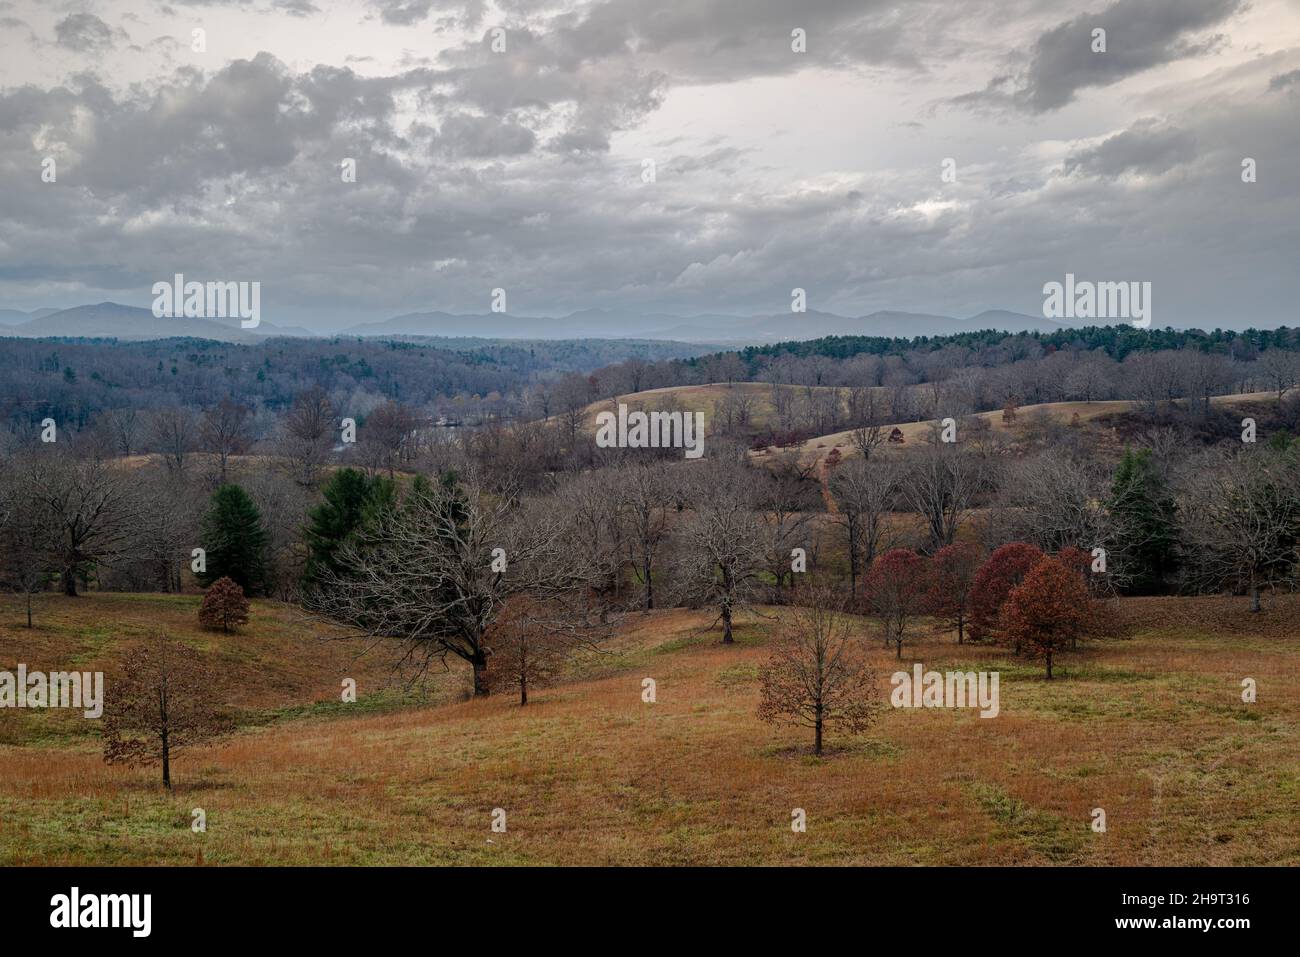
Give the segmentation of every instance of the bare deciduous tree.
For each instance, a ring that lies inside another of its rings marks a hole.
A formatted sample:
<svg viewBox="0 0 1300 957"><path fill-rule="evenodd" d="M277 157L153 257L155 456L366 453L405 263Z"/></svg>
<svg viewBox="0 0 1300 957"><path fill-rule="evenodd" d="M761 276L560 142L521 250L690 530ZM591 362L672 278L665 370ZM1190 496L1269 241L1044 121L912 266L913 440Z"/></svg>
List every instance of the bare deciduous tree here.
<svg viewBox="0 0 1300 957"><path fill-rule="evenodd" d="M60 573L64 595L77 596L77 577L100 563L108 563L125 555L131 544L140 509L131 476L121 468L95 454L80 457L74 449L62 449L42 457L43 479L34 492L34 507L44 512L42 521L46 522L50 564Z"/></svg>
<svg viewBox="0 0 1300 957"><path fill-rule="evenodd" d="M963 449L956 443L934 443L919 450L911 456L901 485L904 498L926 523L931 551L953 543L958 529L973 507L977 496L992 485L992 465L986 457Z"/></svg>
<svg viewBox="0 0 1300 957"><path fill-rule="evenodd" d="M33 597L47 588L52 572L50 561L49 540L52 533L45 511L37 507L42 476L29 458L10 461L10 467L0 478L0 583L25 599L27 628L33 627Z"/></svg>
<svg viewBox="0 0 1300 957"><path fill-rule="evenodd" d="M326 393L319 387L314 387L299 394L283 422L283 431L278 448L290 465L297 481L306 487L314 487L319 480L321 469L327 460L333 445L335 431L339 426L336 410Z"/></svg>
<svg viewBox="0 0 1300 957"><path fill-rule="evenodd" d="M1293 449L1278 453L1266 447L1257 449L1209 452L1187 470L1179 489L1185 564L1192 582L1203 587L1242 590L1250 595L1252 612L1261 611L1260 590L1293 580L1300 540L1300 472Z"/></svg>
<svg viewBox="0 0 1300 957"><path fill-rule="evenodd" d="M395 639L403 644L403 658L421 673L436 662L445 667L448 656L462 659L472 667L475 695L488 695L487 668L491 648L485 636L507 600L522 593L544 601L567 601L572 615L586 613L579 605L583 593L601 578L584 543L577 540L576 524L555 499L537 500L525 508L512 499L446 480L436 484L421 482L355 540L338 551L343 573L325 572L320 589L313 589L309 607L314 613L347 625L366 637Z"/></svg>
<svg viewBox="0 0 1300 957"><path fill-rule="evenodd" d="M733 619L736 611L750 603L757 592L766 561L762 520L755 511L758 490L753 476L745 466L714 457L692 467L687 496L693 508L691 514L683 524L677 567L678 582L686 602L714 606L723 625L723 643L733 643Z"/></svg>
<svg viewBox="0 0 1300 957"><path fill-rule="evenodd" d="M670 465L654 462L631 462L618 470L614 479L618 506L634 573L643 588L643 609L654 609L654 584L655 562L669 531L668 512L674 501L673 477Z"/></svg>
<svg viewBox="0 0 1300 957"><path fill-rule="evenodd" d="M508 601L486 636L491 649L488 661L487 681L493 692L518 691L521 706L527 705L529 690L546 686L559 678L568 662L585 650L592 650L603 633L584 619L574 617L564 602L540 601L526 595L518 595Z"/></svg>
<svg viewBox="0 0 1300 957"><path fill-rule="evenodd" d="M765 526L765 548L769 569L775 581L776 599L780 600L784 581L788 576L793 582L792 551L795 547L806 546L809 535L809 515L804 506L805 492L809 469L801 464L797 453L786 453L777 455L767 470L770 480L760 483L759 503Z"/></svg>
<svg viewBox="0 0 1300 957"><path fill-rule="evenodd" d="M1275 394L1279 405L1287 393L1300 383L1300 353L1284 349L1272 348L1261 353L1255 364L1257 371Z"/></svg>
<svg viewBox="0 0 1300 957"><path fill-rule="evenodd" d="M226 396L216 405L207 409L204 413L199 428L203 450L217 456L219 485L227 484L229 462L232 456L246 454L251 443L249 424L250 408Z"/></svg>
<svg viewBox="0 0 1300 957"><path fill-rule="evenodd" d="M1046 552L1055 552L1067 546L1077 546L1089 552L1093 547L1106 545L1114 537L1111 516L1103 504L1107 491L1109 469L1100 469L1087 462L1079 462L1058 451L1049 450L1015 465L1004 482L1003 495L1009 510L1009 525L1016 539L1033 543Z"/></svg>
<svg viewBox="0 0 1300 957"><path fill-rule="evenodd" d="M893 545L894 535L889 524L889 519L898 501L902 474L898 462L878 457L874 459L854 458L843 462L835 470L827 484L838 514L837 521L845 531L848 549L850 578L850 593L856 594L859 578L881 552Z"/></svg>
<svg viewBox="0 0 1300 957"><path fill-rule="evenodd" d="M798 597L798 603L781 613L779 636L770 659L760 672L762 687L758 716L770 723L788 723L814 730L814 754L822 755L824 727L832 724L851 733L861 733L869 727L877 711L873 704L873 684L863 658L851 635L851 620L832 589L812 589Z"/></svg>
<svg viewBox="0 0 1300 957"><path fill-rule="evenodd" d="M386 470L391 479L398 467L410 461L419 430L427 424L427 419L411 407L390 401L370 411L360 431L361 450L371 467L377 470Z"/></svg>
<svg viewBox="0 0 1300 957"><path fill-rule="evenodd" d="M118 453L123 456L130 456L135 448L142 426L141 417L133 406L110 410L105 417L106 424L117 448Z"/></svg>
<svg viewBox="0 0 1300 957"><path fill-rule="evenodd" d="M103 719L104 759L108 764L145 765L161 764L163 785L171 790L170 760L180 751L212 740L232 730L231 722L220 713L220 692L209 669L187 644L159 633L132 650L125 658L121 675L108 683Z"/></svg>
<svg viewBox="0 0 1300 957"><path fill-rule="evenodd" d="M197 449L199 440L199 420L193 410L177 405L157 409L150 413L148 434L151 448L159 454L169 470L177 474L183 474L190 455Z"/></svg>

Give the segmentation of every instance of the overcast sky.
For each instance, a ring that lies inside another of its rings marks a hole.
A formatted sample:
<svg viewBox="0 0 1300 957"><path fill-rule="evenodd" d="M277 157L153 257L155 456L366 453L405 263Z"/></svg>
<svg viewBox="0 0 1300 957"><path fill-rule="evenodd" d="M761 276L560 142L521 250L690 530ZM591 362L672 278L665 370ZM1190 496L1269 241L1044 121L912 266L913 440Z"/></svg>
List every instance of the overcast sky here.
<svg viewBox="0 0 1300 957"><path fill-rule="evenodd" d="M67 306L106 299L148 307L152 284L182 271L188 279L261 281L263 317L325 329L410 311L487 312L493 287L506 289L510 313L541 316L594 307L673 312L775 313L789 310L791 287L806 288L810 307L854 316L885 308L966 316L990 307L1041 314L1044 284L1071 272L1082 279L1152 281L1154 324L1300 323L1300 0L1125 0L1087 3L1034 0L601 0L534 4L525 0L258 0L203 3L132 0L0 0L0 308ZM356 159L357 183L342 182L340 163ZM1241 182L1245 157L1257 161L1257 183ZM1106 53L1091 51L1093 28L1106 29ZM56 160L57 182L41 182L44 158ZM806 53L791 51L793 29L806 30ZM955 159L957 182L942 181L944 159ZM656 162L656 181L643 183L643 160ZM504 29L505 52L492 51L493 29ZM206 31L206 51L192 49L197 28Z"/></svg>

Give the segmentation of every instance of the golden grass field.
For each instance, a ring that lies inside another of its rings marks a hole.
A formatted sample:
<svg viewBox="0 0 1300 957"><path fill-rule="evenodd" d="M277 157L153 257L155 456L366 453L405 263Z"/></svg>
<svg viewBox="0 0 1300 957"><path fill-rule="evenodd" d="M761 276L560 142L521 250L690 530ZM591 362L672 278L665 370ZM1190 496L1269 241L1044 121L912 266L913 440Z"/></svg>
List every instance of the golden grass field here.
<svg viewBox="0 0 1300 957"><path fill-rule="evenodd" d="M586 426L593 431L596 427L595 416L602 411L614 411L621 402L635 408L656 409L666 402L683 411L704 413L707 422L714 410L715 403L733 394L745 394L751 399L751 421L753 426L760 428L776 424L776 411L772 399L772 383L738 382L665 387L640 391L594 402L586 408ZM805 393L810 387L780 384L777 388L795 395ZM825 386L812 386L812 391L818 393L838 391L845 397L848 390Z"/></svg>
<svg viewBox="0 0 1300 957"><path fill-rule="evenodd" d="M999 670L1002 714L987 721L968 711L886 709L865 737L827 736L832 752L820 760L809 755L810 733L765 725L756 719L757 677L773 622L755 615L745 617L735 647L722 647L706 613L675 610L628 616L607 651L570 682L533 693L525 709L507 697L462 701L463 673L441 676L426 703L380 691L389 667L378 659L360 666L345 645L320 642L289 606L257 601L244 632L224 637L193 626L198 596L91 595L78 599L42 598L35 631L26 634L15 602L0 605L0 666L90 666L110 658L122 638L159 625L195 644L196 652L243 675L245 727L223 744L183 754L173 762L174 794L162 791L156 770L105 767L93 735L0 711L0 864L960 864L1219 865L1300 864L1300 598L1279 596L1262 616L1247 616L1243 598L1126 599L1119 613L1132 625L1131 639L1097 644L1058 662L1058 681L1045 682L1038 667L996 649L962 646L924 621L904 665ZM862 639L885 692L895 661L861 623ZM356 705L337 705L339 673L357 675L362 696ZM807 810L807 833L793 834L788 823L794 807ZM1258 703L1240 701L1241 678L1258 681ZM1107 834L1088 828L1095 807L1107 811ZM507 833L490 830L493 808L506 809ZM207 833L189 830L194 807L207 813ZM645 676L657 681L657 703L640 700Z"/></svg>

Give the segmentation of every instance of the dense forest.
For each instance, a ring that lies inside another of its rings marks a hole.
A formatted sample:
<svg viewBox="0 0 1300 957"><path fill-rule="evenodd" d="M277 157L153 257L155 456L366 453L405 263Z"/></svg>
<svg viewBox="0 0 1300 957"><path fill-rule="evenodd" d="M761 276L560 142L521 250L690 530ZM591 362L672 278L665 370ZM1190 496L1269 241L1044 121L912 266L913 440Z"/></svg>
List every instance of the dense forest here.
<svg viewBox="0 0 1300 957"><path fill-rule="evenodd" d="M0 420L32 423L50 417L68 426L84 427L100 413L128 408L147 410L177 404L201 410L229 396L271 415L287 409L299 393L314 386L326 390L340 406L359 416L387 400L428 408L434 415L471 420L481 415L514 416L528 390L570 374L625 359L660 360L693 355L699 348L678 343L627 340L513 341L479 339L426 339L415 341L380 341L354 338L276 339L248 346L192 338L135 342L104 340L35 340L0 338Z"/></svg>

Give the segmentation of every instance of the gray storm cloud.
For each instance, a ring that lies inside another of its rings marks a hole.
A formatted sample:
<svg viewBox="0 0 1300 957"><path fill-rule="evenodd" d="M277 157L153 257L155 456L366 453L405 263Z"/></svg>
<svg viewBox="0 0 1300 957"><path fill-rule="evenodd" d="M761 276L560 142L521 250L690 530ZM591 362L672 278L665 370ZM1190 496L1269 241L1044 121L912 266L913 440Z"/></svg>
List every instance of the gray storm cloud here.
<svg viewBox="0 0 1300 957"><path fill-rule="evenodd" d="M880 308L967 314L989 307L1037 311L1042 283L1067 273L1155 281L1164 317L1210 325L1250 310L1264 321L1294 320L1300 175L1291 159L1300 147L1300 12L1271 24L1237 0L1123 0L1087 15L1030 2L951 4L751 0L648 4L629 0L551 5L377 1L363 7L318 0L314 4L178 7L156 22L125 19L130 3L101 3L88 19L43 14L34 3L14 7L35 36L8 32L0 92L0 177L30 187L0 191L0 306L30 308L106 299L145 305L150 283L175 273L262 280L268 314L328 326L420 309L482 312L492 287L508 288L512 311L539 315L599 306L656 311L782 312L795 285L808 290L813 307L854 315ZM222 16L258 26L256 45L231 56ZM209 32L209 53L189 56L189 32L200 12ZM1086 44L1094 23L1108 29L1108 60L1097 62ZM1171 82L1160 70L1176 63L1195 74L1195 86ZM958 156L958 182L940 181L940 162ZM1257 159L1259 182L1241 183L1243 157ZM57 183L39 181L43 157L58 162ZM807 30L808 53L791 52L790 31ZM493 53L487 31L504 28L507 52ZM642 158L655 156L657 181L642 182ZM356 183L341 180L342 160L356 161ZM38 46L57 34L58 60ZM128 52L119 30L147 46Z"/></svg>

